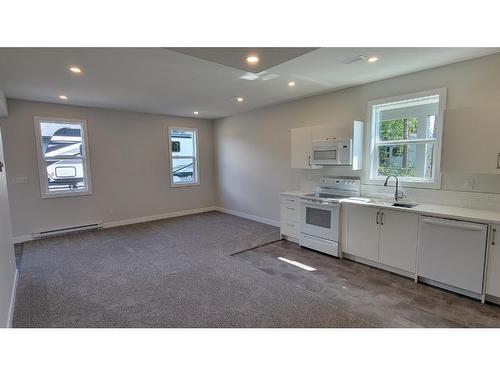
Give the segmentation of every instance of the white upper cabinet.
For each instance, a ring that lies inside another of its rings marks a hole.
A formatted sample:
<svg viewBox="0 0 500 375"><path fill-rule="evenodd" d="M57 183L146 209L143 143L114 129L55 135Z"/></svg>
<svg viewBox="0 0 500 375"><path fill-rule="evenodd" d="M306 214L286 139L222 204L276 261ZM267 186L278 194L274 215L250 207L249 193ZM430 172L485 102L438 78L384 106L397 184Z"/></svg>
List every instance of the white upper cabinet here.
<svg viewBox="0 0 500 375"><path fill-rule="evenodd" d="M335 126L329 125L321 125L317 126L314 126L310 127L311 131L311 137L312 141L317 141L324 140L328 138L347 138L351 137L349 135L345 136L345 137L340 134L338 134L338 129L337 131Z"/></svg>
<svg viewBox="0 0 500 375"><path fill-rule="evenodd" d="M344 139L352 138L352 145L353 159L352 170L360 170L362 167L363 141L363 123L355 120L352 128L342 129L332 125L320 125L308 127L304 127L291 129L291 167L297 169L316 169L322 166L313 166L311 162L312 156L312 142L322 140L329 138Z"/></svg>
<svg viewBox="0 0 500 375"><path fill-rule="evenodd" d="M311 162L312 142L312 136L311 127L305 127L299 128L291 129L291 167L297 169L315 169L319 167L312 166Z"/></svg>
<svg viewBox="0 0 500 375"><path fill-rule="evenodd" d="M496 225L491 225L490 240L487 271L486 282L486 294L496 297L500 298L500 243L498 242L500 239L500 226Z"/></svg>
<svg viewBox="0 0 500 375"><path fill-rule="evenodd" d="M411 272L415 272L416 266L416 255L418 231L418 214L409 213L392 210L381 210L380 219L379 262L400 269Z"/></svg>
<svg viewBox="0 0 500 375"><path fill-rule="evenodd" d="M445 113L442 165L442 172L455 173L473 173L496 174L500 173L500 111L498 108L484 107L470 107L468 108L461 108L447 109Z"/></svg>

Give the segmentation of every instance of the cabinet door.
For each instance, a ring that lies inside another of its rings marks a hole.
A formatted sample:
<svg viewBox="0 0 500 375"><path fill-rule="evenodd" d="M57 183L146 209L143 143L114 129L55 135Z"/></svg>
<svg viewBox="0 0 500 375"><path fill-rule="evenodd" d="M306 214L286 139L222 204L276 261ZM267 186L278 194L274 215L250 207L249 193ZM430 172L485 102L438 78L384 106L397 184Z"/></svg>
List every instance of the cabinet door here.
<svg viewBox="0 0 500 375"><path fill-rule="evenodd" d="M377 223L377 218L379 212L378 208L369 207L358 205L349 205L348 214L348 249L347 253L367 259L375 261L378 261L379 226Z"/></svg>
<svg viewBox="0 0 500 375"><path fill-rule="evenodd" d="M498 242L500 239L500 226L492 225L490 235L490 239L489 252L487 273L486 288L486 294L494 296L500 298L500 243Z"/></svg>
<svg viewBox="0 0 500 375"><path fill-rule="evenodd" d="M381 210L380 221L379 259L380 263L394 267L403 270L411 272L415 272L416 268L417 241L418 231L418 215L413 213L401 212L393 210Z"/></svg>
<svg viewBox="0 0 500 375"><path fill-rule="evenodd" d="M311 169L311 149L312 145L311 136L311 130L308 126L303 128L299 128L291 129L291 167L299 169Z"/></svg>
<svg viewBox="0 0 500 375"><path fill-rule="evenodd" d="M317 141L324 140L328 138L342 138L339 134L339 130L337 130L334 126L330 125L320 125L316 126L312 126L311 129L311 140L313 141Z"/></svg>

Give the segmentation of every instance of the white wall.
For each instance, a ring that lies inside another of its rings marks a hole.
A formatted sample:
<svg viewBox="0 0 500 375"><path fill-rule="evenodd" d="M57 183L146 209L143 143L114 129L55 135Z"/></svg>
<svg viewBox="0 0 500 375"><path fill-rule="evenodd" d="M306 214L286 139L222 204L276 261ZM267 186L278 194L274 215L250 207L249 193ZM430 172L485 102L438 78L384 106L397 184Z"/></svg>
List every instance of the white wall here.
<svg viewBox="0 0 500 375"><path fill-rule="evenodd" d="M0 120L3 132L5 157L9 167L7 173L14 236L23 236L44 230L73 226L96 222L111 222L212 206L215 201L215 186L213 158L213 125L211 121L131 112L14 100L8 100L9 116ZM33 116L61 117L87 120L93 195L42 199L40 193ZM171 188L169 183L168 126L197 128L199 132L200 172L200 186ZM27 177L27 183L15 184L12 180L18 177Z"/></svg>
<svg viewBox="0 0 500 375"><path fill-rule="evenodd" d="M354 120L366 121L368 101L380 98L443 87L447 87L447 111L461 111L467 108L487 114L489 118L498 121L500 114L498 107L500 99L500 54L480 58L364 85L253 111L215 121L216 169L218 176L218 205L223 207L274 220L279 220L279 192L312 186L321 175L361 175L346 168L326 168L314 171L291 170L290 165L290 128L326 124L336 125L340 133L349 132ZM500 174L485 174L480 170L465 170L446 153L456 154L458 150L475 153L483 147L479 140L489 137L500 140L500 123L496 133L492 133L492 126L480 121L468 127L458 126L445 120L444 128L445 136L443 154L443 189L460 190L464 187L464 178L470 176L475 177L475 191L500 192ZM446 142L446 137L454 140L452 144ZM473 134L476 142L469 142Z"/></svg>
<svg viewBox="0 0 500 375"><path fill-rule="evenodd" d="M0 174L0 328L9 326L11 321L15 291L15 283L16 269L14 251L12 243L11 219L10 214L8 194L7 184L5 174L5 168ZM2 138L0 133L0 160L4 162L4 157L2 145ZM0 131L1 134L1 126Z"/></svg>

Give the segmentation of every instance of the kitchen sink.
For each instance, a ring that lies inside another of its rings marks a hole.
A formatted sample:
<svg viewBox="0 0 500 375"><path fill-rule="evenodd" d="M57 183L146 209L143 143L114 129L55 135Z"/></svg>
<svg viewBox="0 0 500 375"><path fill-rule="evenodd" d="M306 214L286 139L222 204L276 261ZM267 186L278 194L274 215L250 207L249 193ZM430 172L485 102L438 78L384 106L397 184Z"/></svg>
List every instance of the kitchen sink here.
<svg viewBox="0 0 500 375"><path fill-rule="evenodd" d="M418 205L418 203L409 202L403 203L405 202L397 202L392 204L393 207L399 207L410 208L414 207Z"/></svg>

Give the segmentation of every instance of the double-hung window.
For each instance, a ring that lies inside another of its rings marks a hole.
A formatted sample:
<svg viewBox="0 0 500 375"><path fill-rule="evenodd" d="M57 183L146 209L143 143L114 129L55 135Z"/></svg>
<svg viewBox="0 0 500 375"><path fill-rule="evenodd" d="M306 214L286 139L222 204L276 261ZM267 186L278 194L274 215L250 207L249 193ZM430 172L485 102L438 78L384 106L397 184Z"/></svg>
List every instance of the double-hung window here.
<svg viewBox="0 0 500 375"><path fill-rule="evenodd" d="M180 186L195 185L199 184L198 159L198 149L197 130L188 128L169 128L170 168L170 174L171 186Z"/></svg>
<svg viewBox="0 0 500 375"><path fill-rule="evenodd" d="M91 194L91 180L87 144L87 129L85 120L62 119L54 118L34 117L37 146L41 193L42 198Z"/></svg>
<svg viewBox="0 0 500 375"><path fill-rule="evenodd" d="M369 102L368 116L369 120L369 142L367 142L367 151L369 163L367 181L373 183L382 183L388 175L395 175L408 186L439 188L441 183L440 164L443 115L446 101L446 89L438 89L404 96L383 99Z"/></svg>

